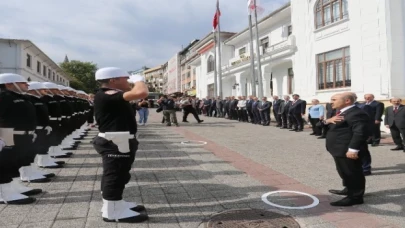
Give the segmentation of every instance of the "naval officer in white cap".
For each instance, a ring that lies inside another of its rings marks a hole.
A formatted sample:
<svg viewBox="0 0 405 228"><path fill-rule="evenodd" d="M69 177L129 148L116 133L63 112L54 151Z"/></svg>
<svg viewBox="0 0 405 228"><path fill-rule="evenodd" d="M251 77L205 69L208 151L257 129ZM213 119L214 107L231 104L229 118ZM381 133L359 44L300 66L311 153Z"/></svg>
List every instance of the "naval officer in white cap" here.
<svg viewBox="0 0 405 228"><path fill-rule="evenodd" d="M134 112L130 105L129 101L140 99L147 97L149 92L142 76L131 76L125 71L121 69L112 67L98 69L95 76L97 81L101 83L101 87L95 95L94 102L94 108L95 118L98 124L100 133L93 139L93 145L96 151L102 156L103 170L103 174L101 182L101 188L103 200L102 215L104 221L111 222L139 223L148 220L148 215L144 213L145 207L132 202L125 202L122 197L125 186L130 181L130 169L135 159L135 155L138 148L138 142L135 136L137 129ZM131 90L129 82L135 84Z"/></svg>

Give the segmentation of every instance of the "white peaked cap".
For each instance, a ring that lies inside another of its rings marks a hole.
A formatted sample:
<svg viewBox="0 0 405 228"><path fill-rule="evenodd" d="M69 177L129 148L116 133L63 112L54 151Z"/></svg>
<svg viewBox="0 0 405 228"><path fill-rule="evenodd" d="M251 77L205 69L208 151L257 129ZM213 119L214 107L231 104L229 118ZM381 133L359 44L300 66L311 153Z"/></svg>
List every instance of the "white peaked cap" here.
<svg viewBox="0 0 405 228"><path fill-rule="evenodd" d="M87 93L83 92L85 91L79 90L77 91L76 92L76 93L81 94L87 95Z"/></svg>
<svg viewBox="0 0 405 228"><path fill-rule="evenodd" d="M17 83L25 82L25 83L29 82L22 76L17 74L9 73L3 73L5 74L0 74L0 84Z"/></svg>
<svg viewBox="0 0 405 228"><path fill-rule="evenodd" d="M45 82L43 83L42 83L46 88L51 89L58 89L59 91L59 86L57 84L50 82Z"/></svg>
<svg viewBox="0 0 405 228"><path fill-rule="evenodd" d="M126 77L130 77L129 73L119 68L115 67L107 67L97 70L97 71L95 75L95 79L98 80L102 80L115 78Z"/></svg>
<svg viewBox="0 0 405 228"><path fill-rule="evenodd" d="M70 90L66 87L61 85L57 85L60 91L61 90Z"/></svg>
<svg viewBox="0 0 405 228"><path fill-rule="evenodd" d="M28 82L28 90L36 90L45 89L49 89L46 86L39 82Z"/></svg>

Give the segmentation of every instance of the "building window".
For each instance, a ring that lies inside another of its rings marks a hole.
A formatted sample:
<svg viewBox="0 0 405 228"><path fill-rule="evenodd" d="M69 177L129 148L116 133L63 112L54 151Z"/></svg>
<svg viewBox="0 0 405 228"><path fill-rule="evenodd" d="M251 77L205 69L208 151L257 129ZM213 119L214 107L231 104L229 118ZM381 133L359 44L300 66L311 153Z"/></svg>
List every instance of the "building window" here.
<svg viewBox="0 0 405 228"><path fill-rule="evenodd" d="M318 78L318 89L320 90L337 88L350 87L351 85L351 76L350 53L350 47L345 47L347 48L343 48L329 52L317 55L317 62L318 66L317 70Z"/></svg>
<svg viewBox="0 0 405 228"><path fill-rule="evenodd" d="M293 30L292 29L292 25L290 25L287 27L288 31L288 36L290 36L291 35Z"/></svg>
<svg viewBox="0 0 405 228"><path fill-rule="evenodd" d="M43 68L42 72L43 76L46 76L46 66L43 66Z"/></svg>
<svg viewBox="0 0 405 228"><path fill-rule="evenodd" d="M37 73L41 73L41 64L38 60L37 63Z"/></svg>
<svg viewBox="0 0 405 228"><path fill-rule="evenodd" d="M209 73L213 71L214 71L215 65L214 57L212 55L208 58L207 63L207 73Z"/></svg>
<svg viewBox="0 0 405 228"><path fill-rule="evenodd" d="M26 65L27 67L31 68L31 55L27 54Z"/></svg>
<svg viewBox="0 0 405 228"><path fill-rule="evenodd" d="M55 80L55 72L53 72L52 79L54 82Z"/></svg>
<svg viewBox="0 0 405 228"><path fill-rule="evenodd" d="M49 80L51 76L51 71L52 70L48 69L48 76L47 74L48 78Z"/></svg>
<svg viewBox="0 0 405 228"><path fill-rule="evenodd" d="M188 79L191 75L191 73L189 72L187 72L187 77Z"/></svg>
<svg viewBox="0 0 405 228"><path fill-rule="evenodd" d="M193 86L196 87L196 80L193 80Z"/></svg>
<svg viewBox="0 0 405 228"><path fill-rule="evenodd" d="M316 27L317 29L328 25L341 20L348 18L348 5L347 0L318 0L316 7L315 14L316 22L315 20Z"/></svg>
<svg viewBox="0 0 405 228"><path fill-rule="evenodd" d="M244 48L239 49L239 56L244 55L246 52L246 47L242 47Z"/></svg>
<svg viewBox="0 0 405 228"><path fill-rule="evenodd" d="M196 74L196 68L193 68L193 76L197 75Z"/></svg>
<svg viewBox="0 0 405 228"><path fill-rule="evenodd" d="M269 46L269 38L267 37L260 40L260 46L263 51L263 54L266 53L267 49Z"/></svg>

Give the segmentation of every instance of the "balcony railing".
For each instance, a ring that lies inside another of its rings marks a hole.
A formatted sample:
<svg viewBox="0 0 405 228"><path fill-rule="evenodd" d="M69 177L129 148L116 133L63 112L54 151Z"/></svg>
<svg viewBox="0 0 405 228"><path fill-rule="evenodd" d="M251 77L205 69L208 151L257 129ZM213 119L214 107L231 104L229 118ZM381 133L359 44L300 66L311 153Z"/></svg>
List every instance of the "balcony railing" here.
<svg viewBox="0 0 405 228"><path fill-rule="evenodd" d="M273 45L267 48L264 54L261 54L261 58L264 58L270 56L268 55L273 55L286 50L290 50L295 49L296 45L295 38L292 34L287 39L279 43ZM238 66L246 63L250 60L250 56L249 54L245 54L240 56L230 59L228 65L222 66L222 70L224 71Z"/></svg>

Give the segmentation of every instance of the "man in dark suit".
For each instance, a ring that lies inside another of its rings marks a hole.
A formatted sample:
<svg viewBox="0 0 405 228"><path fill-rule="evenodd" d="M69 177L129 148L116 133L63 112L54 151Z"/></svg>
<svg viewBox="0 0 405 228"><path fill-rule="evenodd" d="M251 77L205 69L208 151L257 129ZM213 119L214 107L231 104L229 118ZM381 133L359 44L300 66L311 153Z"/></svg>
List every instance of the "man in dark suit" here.
<svg viewBox="0 0 405 228"><path fill-rule="evenodd" d="M231 118L230 107L231 98L230 97L226 97L224 108L224 114L225 112L224 117L226 114L226 119L230 119Z"/></svg>
<svg viewBox="0 0 405 228"><path fill-rule="evenodd" d="M336 109L333 109L331 103L326 103L326 119L332 118L336 113ZM323 127L322 136L318 137L318 139L321 139L326 138L327 133L329 129L328 125L323 125Z"/></svg>
<svg viewBox="0 0 405 228"><path fill-rule="evenodd" d="M274 101L273 102L273 114L277 123L276 127L280 127L282 126L282 122L281 115L280 116L279 111L282 101L278 96L273 96Z"/></svg>
<svg viewBox="0 0 405 228"><path fill-rule="evenodd" d="M222 101L221 97L218 96L217 98L216 107L216 116L219 118L223 117L223 111L222 113L223 107L223 99Z"/></svg>
<svg viewBox="0 0 405 228"><path fill-rule="evenodd" d="M252 105L252 112L254 117L253 120L253 124L260 124L262 120L261 119L260 113L259 110L259 106L260 102L257 97L253 97L253 101L254 101Z"/></svg>
<svg viewBox="0 0 405 228"><path fill-rule="evenodd" d="M371 118L374 120L372 126L372 136L370 141L369 139L369 144L372 144L372 146L378 146L380 142L381 136L381 130L380 130L383 112L384 112L384 104L381 102L374 100L374 95L372 94L365 94L364 97L365 101L365 105L369 105L372 109L371 114L372 112L372 114Z"/></svg>
<svg viewBox="0 0 405 228"><path fill-rule="evenodd" d="M238 111L237 113L238 109L237 106L238 102L238 98L237 100L233 95L230 105L231 119L234 120L238 120Z"/></svg>
<svg viewBox="0 0 405 228"><path fill-rule="evenodd" d="M272 104L271 102L267 101L267 97L264 97L263 96L262 101L259 106L259 110L262 121L263 126L269 126L270 124L271 119L270 116L270 111Z"/></svg>
<svg viewBox="0 0 405 228"><path fill-rule="evenodd" d="M329 190L329 192L339 195L345 195L346 197L338 201L329 203L333 206L350 206L363 203L363 197L365 190L365 177L363 171L361 158L367 149L367 142L369 126L369 116L354 104L355 98L352 93L343 93L334 95L331 99L332 108L337 109L336 115L326 120L325 123L329 126L329 130L326 136L326 150L333 156L338 173L342 179L344 188L343 190Z"/></svg>
<svg viewBox="0 0 405 228"><path fill-rule="evenodd" d="M393 105L386 108L384 122L386 127L390 129L391 135L394 142L397 146L391 150L395 151L398 150L403 150L405 153L405 110L404 105L401 104L401 99L399 98L393 98L389 100ZM402 140L401 138L402 135Z"/></svg>
<svg viewBox="0 0 405 228"><path fill-rule="evenodd" d="M279 114L281 118L282 122L282 127L279 129L288 129L289 127L292 128L292 123L289 119L289 108L291 104L290 97L288 96L284 96L284 100L281 103L279 109Z"/></svg>
<svg viewBox="0 0 405 228"><path fill-rule="evenodd" d="M294 120L294 128L290 131L294 131L299 132L303 131L304 125L304 121L302 116L305 115L306 111L306 105L307 105L306 101L300 99L300 97L298 94L294 94L293 97L293 101L291 105L289 110L289 114L292 115L292 116Z"/></svg>
<svg viewBox="0 0 405 228"><path fill-rule="evenodd" d="M246 107L248 115L250 119L250 121L253 125L255 121L254 120L254 116L252 110L252 106L254 102L253 97L254 96L249 96L249 100L246 103Z"/></svg>

